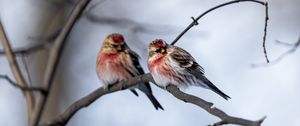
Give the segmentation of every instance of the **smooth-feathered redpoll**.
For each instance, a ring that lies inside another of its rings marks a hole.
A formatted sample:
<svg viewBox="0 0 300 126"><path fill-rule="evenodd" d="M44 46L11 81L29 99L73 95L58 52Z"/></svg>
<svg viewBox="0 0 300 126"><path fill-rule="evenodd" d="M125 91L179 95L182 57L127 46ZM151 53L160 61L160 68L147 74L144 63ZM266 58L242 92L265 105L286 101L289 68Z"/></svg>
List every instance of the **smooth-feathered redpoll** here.
<svg viewBox="0 0 300 126"><path fill-rule="evenodd" d="M101 49L99 53L98 54L96 65L96 69L98 77L103 83L105 87L105 88L117 83L118 82L124 80L126 80L139 75L144 74L144 72L142 68L139 63L138 58L139 56L126 45L124 38L121 34L115 33L108 35L107 37L104 41ZM160 108L161 109L163 110L163 108L153 95L149 83L145 83L129 89L138 97L138 93L134 90L137 88L141 90L150 100L156 109Z"/></svg>
<svg viewBox="0 0 300 126"><path fill-rule="evenodd" d="M151 43L148 48L148 67L152 76L154 80L159 86L164 87L170 84L176 85L176 86L180 87L195 86L199 86L205 88L210 89L221 96L227 100L230 97L217 88L217 87L204 76L204 70L195 60L188 52L181 48L176 46L168 45L165 41L161 39L157 39Z"/></svg>

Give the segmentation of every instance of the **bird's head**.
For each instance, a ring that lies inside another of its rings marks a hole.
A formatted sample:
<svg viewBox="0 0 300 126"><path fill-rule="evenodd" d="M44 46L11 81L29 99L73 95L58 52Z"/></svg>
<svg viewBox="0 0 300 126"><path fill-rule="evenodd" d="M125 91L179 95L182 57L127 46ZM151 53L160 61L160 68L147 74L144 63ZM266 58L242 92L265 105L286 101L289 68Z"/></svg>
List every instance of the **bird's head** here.
<svg viewBox="0 0 300 126"><path fill-rule="evenodd" d="M114 53L123 52L125 49L125 41L123 35L122 35L118 33L114 33L109 35L108 35L105 40L103 44L103 48L101 50L102 52L107 53Z"/></svg>
<svg viewBox="0 0 300 126"><path fill-rule="evenodd" d="M160 39L155 39L157 40L152 41L149 46L148 49L148 51L149 59L153 58L155 59L159 57L165 56L167 53L167 49L168 45L164 40Z"/></svg>

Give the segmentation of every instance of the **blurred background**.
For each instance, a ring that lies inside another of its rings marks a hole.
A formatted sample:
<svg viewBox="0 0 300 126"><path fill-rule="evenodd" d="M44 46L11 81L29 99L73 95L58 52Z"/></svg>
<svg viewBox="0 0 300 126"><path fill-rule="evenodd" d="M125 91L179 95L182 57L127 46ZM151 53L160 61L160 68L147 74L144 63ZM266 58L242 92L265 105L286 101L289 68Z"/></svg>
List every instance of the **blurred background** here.
<svg viewBox="0 0 300 126"><path fill-rule="evenodd" d="M299 108L300 104L300 55L299 50L285 57L281 61L268 66L252 67L252 64L259 64L265 62L262 45L265 13L264 7L258 4L249 2L245 2L224 7L210 13L199 21L199 25L193 28L175 44L190 52L206 71L206 76L217 86L232 98L228 102L211 91L197 87L192 87L184 91L214 103L219 108L231 115L248 119L256 120L266 115L267 119L263 122L263 126L299 126L300 120ZM224 0L207 1L203 0L143 0L139 1L131 0L93 0L75 25L70 35L55 77L55 81L43 117L43 121L52 119L65 110L69 105L93 91L102 85L96 76L95 67L96 57L103 40L109 34L115 32L122 33L130 47L138 52L143 57L140 61L146 71L147 45L156 38L161 38L171 42L191 21L191 16L196 17L209 8L228 1ZM110 126L152 126L156 125L177 126L208 125L220 120L202 109L191 104L187 104L175 98L165 91L151 84L155 95L166 111L156 111L152 105L144 95L137 97L128 91L120 91L102 97L88 107L80 110L69 122L67 126L97 126L101 125ZM58 33L77 0L0 0L0 17L12 46L14 49L29 47L41 43L53 40L53 36ZM271 62L292 47L281 45L275 42L277 40L289 43L296 43L300 35L300 0L269 0L269 19L267 42L267 51ZM0 126L23 126L27 125L26 109L24 97L20 90L13 87L4 80L0 80ZM40 86L47 60L49 48L30 55L17 58L21 67L25 72L25 63L28 67L32 86ZM5 74L13 78L6 56L0 56L0 74Z"/></svg>

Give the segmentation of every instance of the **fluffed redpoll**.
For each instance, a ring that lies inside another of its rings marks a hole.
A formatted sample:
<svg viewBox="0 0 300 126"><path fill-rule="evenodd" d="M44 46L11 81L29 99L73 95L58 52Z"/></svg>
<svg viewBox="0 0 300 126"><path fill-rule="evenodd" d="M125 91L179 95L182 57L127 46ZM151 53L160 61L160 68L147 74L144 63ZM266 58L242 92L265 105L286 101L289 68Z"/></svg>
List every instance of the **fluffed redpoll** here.
<svg viewBox="0 0 300 126"><path fill-rule="evenodd" d="M96 65L96 69L98 77L103 83L105 88L106 88L120 81L129 79L136 76L143 74L145 73L139 63L138 58L139 56L126 45L124 38L121 34L115 33L112 34L108 35L106 39L104 41L102 47L99 52L98 55ZM135 91L135 87L141 90L150 100L156 109L160 109L159 108L163 110L163 108L153 95L152 92L151 88L149 83L144 83L129 89L138 97L138 93Z"/></svg>
<svg viewBox="0 0 300 126"><path fill-rule="evenodd" d="M153 78L157 85L165 88L167 85L171 84L175 85L179 87L198 86L211 90L218 94L227 100L230 97L217 88L217 87L204 76L204 70L187 51L179 47L171 45L168 45L163 39L158 39L149 44L148 51L148 67Z"/></svg>

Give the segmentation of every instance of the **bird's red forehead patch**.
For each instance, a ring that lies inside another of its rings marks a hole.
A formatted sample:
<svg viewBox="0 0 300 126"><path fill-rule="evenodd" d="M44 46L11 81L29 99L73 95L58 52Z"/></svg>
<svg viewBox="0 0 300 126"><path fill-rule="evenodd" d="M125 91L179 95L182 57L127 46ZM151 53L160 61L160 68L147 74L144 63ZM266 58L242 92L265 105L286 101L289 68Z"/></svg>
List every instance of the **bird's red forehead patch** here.
<svg viewBox="0 0 300 126"><path fill-rule="evenodd" d="M114 42L119 44L124 42L124 37L120 34L112 34L112 38Z"/></svg>
<svg viewBox="0 0 300 126"><path fill-rule="evenodd" d="M157 40L154 40L151 44L155 46L156 47L162 47L166 46L166 42L164 40L160 39L155 39Z"/></svg>

